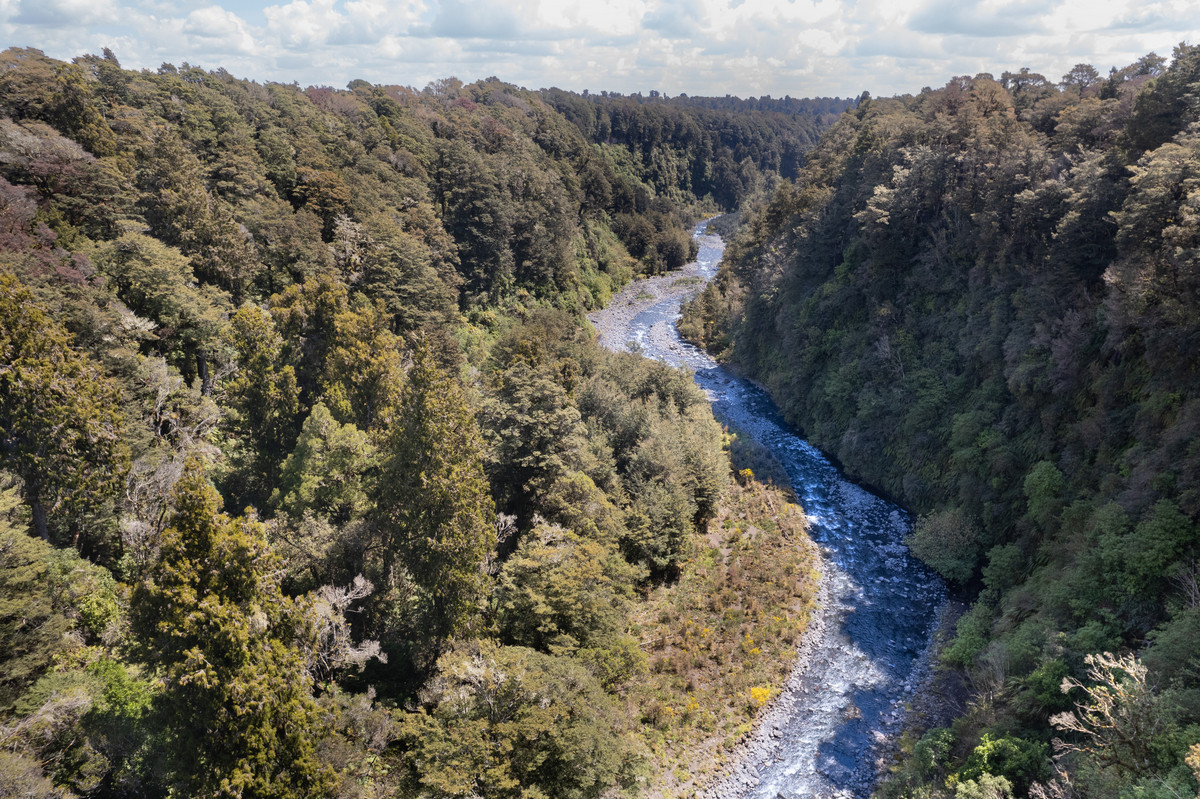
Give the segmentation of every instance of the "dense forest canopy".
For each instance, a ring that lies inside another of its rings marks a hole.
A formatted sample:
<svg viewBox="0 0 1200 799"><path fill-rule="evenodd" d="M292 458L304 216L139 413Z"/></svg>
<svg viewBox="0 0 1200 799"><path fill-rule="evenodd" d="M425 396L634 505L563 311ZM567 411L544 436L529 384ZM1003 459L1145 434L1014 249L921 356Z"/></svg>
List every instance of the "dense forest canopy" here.
<svg viewBox="0 0 1200 799"><path fill-rule="evenodd" d="M763 457L720 429L688 375L632 355L599 350L582 317L635 275L677 268L695 255L689 225L774 187L832 120L817 106L790 115L744 107L630 113L557 91L531 92L495 80L440 80L422 90L354 81L347 89L257 83L187 65L131 72L108 51L65 63L16 47L0 53L0 621L0 796L400 796L577 797L644 793L699 750L727 752L781 681L814 599L815 554L805 543L805 517L782 492L752 479ZM578 106L610 126L604 135L565 112Z"/></svg>
<svg viewBox="0 0 1200 799"><path fill-rule="evenodd" d="M683 329L768 385L789 418L851 473L921 513L909 545L973 604L942 651L943 684L961 687L956 717L912 732L883 795L899 797L1177 797L1194 795L1200 763L1200 282L1197 278L1200 49L1181 44L1170 60L1151 54L1106 76L1082 63L1055 82L1029 70L952 78L944 87L893 98L795 100L598 95L444 79L421 89L353 81L346 89L257 83L187 65L125 71L109 51L61 63L29 48L0 52L0 620L0 771L18 796L392 796L581 797L693 788L690 756L728 753L780 682L814 600L814 561L801 511L752 475L770 460L718 426L687 374L595 346L582 317L635 275L673 269L694 255L687 225L707 214L744 209L719 279L690 307Z"/></svg>
<svg viewBox="0 0 1200 799"><path fill-rule="evenodd" d="M863 100L829 129L797 175L749 213L717 279L689 310L682 328L768 385L789 419L854 475L921 512L910 547L974 602L941 658L970 689L952 726L918 730L884 796L1182 797L1195 795L1200 762L1200 304L1198 229L1200 48L1183 44L1168 61L1154 54L1103 77L1091 65L1079 64L1057 83L1029 70L952 78L944 87L901 97Z"/></svg>

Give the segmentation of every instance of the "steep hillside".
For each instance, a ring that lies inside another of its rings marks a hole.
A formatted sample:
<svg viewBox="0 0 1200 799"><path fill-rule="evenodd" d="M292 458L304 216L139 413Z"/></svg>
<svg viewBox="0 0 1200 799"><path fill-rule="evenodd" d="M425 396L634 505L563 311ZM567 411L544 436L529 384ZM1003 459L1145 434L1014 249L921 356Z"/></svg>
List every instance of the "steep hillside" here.
<svg viewBox="0 0 1200 799"><path fill-rule="evenodd" d="M684 264L693 248L686 219L719 206L687 181L645 171L659 145L590 140L537 94L496 81L439 81L421 90L356 82L345 90L256 83L186 65L124 71L110 52L62 63L29 48L0 52L0 632L0 794L25 796L490 797L640 795L693 746L736 740L786 668L813 595L804 516L774 488L734 481L726 439L688 375L595 346L581 316L635 276ZM716 590L748 610L725 615L702 600ZM732 657L750 639L768 639L751 663ZM794 127L778 126L772 139L800 153ZM709 155L672 145L670 157L701 165ZM699 617L708 619L702 648L689 639ZM779 178L764 165L755 184L769 188ZM685 687L703 680L703 710Z"/></svg>
<svg viewBox="0 0 1200 799"><path fill-rule="evenodd" d="M944 87L912 96L863 100L827 132L797 177L749 216L715 284L690 307L684 330L766 383L789 418L856 477L889 493L923 515L910 541L913 550L976 601L943 655L945 665L965 671L973 695L951 730L930 730L887 791L896 796L998 795L1007 790L1044 796L1186 796L1197 790L1187 752L1200 741L1200 525L1200 232L1197 213L1200 152L1194 94L1200 78L1200 50L1181 44L1169 66L1153 54L1105 78L1081 64L1056 84L1028 71L954 78ZM1079 716L1054 716L1080 706Z"/></svg>

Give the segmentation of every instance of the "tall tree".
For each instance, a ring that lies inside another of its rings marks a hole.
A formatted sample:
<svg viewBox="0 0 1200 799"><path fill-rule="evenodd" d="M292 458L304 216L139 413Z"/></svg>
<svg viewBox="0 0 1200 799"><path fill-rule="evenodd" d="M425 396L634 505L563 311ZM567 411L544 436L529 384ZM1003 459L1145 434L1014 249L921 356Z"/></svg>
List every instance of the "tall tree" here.
<svg viewBox="0 0 1200 799"><path fill-rule="evenodd" d="M166 688L163 708L174 778L183 796L270 797L318 796L328 793L330 775L316 761L314 738L317 713L306 663L297 644L305 628L303 609L281 591L279 561L266 542L264 525L247 518L233 519L218 511L222 499L204 476L201 464L191 459L174 491L175 513L163 537L160 560L134 592L131 610L133 628L144 644L144 658L160 670Z"/></svg>
<svg viewBox="0 0 1200 799"><path fill-rule="evenodd" d="M42 538L50 541L51 527L78 547L87 516L105 505L120 489L128 458L122 445L119 408L121 397L119 388L84 354L72 349L69 334L34 303L31 293L11 274L0 273L0 451L11 469L22 478L24 500L29 504L35 529Z"/></svg>
<svg viewBox="0 0 1200 799"><path fill-rule="evenodd" d="M232 411L227 421L238 438L240 446L234 457L239 484L238 495L242 500L262 502L269 496L281 464L294 445L299 426L300 390L293 365L278 363L283 341L270 314L259 307L247 304L234 315L227 336L230 344L237 354L238 371L224 387L226 401Z"/></svg>
<svg viewBox="0 0 1200 799"><path fill-rule="evenodd" d="M483 444L459 382L437 365L429 346L418 346L404 388L401 408L383 452L384 463L376 498L378 521L384 533L388 560L398 561L409 570L415 583L428 596L434 633L448 636L468 626L483 594L482 564L495 543L495 513L480 455Z"/></svg>

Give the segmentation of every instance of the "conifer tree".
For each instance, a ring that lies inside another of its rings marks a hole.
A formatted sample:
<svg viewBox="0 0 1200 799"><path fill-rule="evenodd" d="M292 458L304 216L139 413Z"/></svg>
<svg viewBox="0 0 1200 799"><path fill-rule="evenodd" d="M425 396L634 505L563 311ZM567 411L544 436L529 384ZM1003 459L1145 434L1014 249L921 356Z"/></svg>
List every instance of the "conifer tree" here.
<svg viewBox="0 0 1200 799"><path fill-rule="evenodd" d="M482 440L458 381L438 367L430 348L422 343L414 354L414 362L406 380L400 409L384 453L384 466L377 493L377 511L388 551L387 559L394 563L397 559L411 574L418 587L428 595L433 631L448 636L467 626L482 594L482 563L495 544L494 508L481 462Z"/></svg>
<svg viewBox="0 0 1200 799"><path fill-rule="evenodd" d="M263 525L248 518L233 519L218 511L221 499L193 458L174 490L175 513L162 541L161 558L134 593L131 611L134 630L144 645L144 658L159 669L166 689L162 707L174 780L183 796L283 797L318 796L328 793L329 773L316 762L314 736L317 715L310 678L296 642L305 628L302 609L280 590L278 559L268 546Z"/></svg>
<svg viewBox="0 0 1200 799"><path fill-rule="evenodd" d="M228 340L237 354L239 370L224 387L226 401L232 412L228 418L228 424L239 439L240 449L234 458L239 478L238 494L241 499L260 502L266 498L276 481L280 465L292 448L297 434L300 393L295 370L291 364L279 364L278 357L284 343L270 314L259 307L247 304L234 315L228 333Z"/></svg>

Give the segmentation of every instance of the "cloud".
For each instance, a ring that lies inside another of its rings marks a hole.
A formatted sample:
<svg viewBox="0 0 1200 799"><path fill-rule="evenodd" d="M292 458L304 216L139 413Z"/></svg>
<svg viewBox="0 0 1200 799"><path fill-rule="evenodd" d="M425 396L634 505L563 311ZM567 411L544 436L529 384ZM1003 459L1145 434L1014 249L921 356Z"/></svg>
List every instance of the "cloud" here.
<svg viewBox="0 0 1200 799"><path fill-rule="evenodd" d="M282 45L288 48L305 48L324 44L341 25L342 15L334 8L336 0L314 0L310 3L303 0L294 0L286 5L268 6L262 10L267 22L267 31L271 34L279 37Z"/></svg>
<svg viewBox="0 0 1200 799"><path fill-rule="evenodd" d="M904 59L924 59L933 60L945 55L941 39L916 34L906 29L886 32L875 32L849 42L845 52L847 56L854 58L869 58L877 56L885 56Z"/></svg>
<svg viewBox="0 0 1200 799"><path fill-rule="evenodd" d="M332 45L358 45L379 43L389 36L407 34L411 26L420 19L427 7L421 2L389 3L384 0L355 0L344 4L345 13L341 17L337 30L329 36L328 43Z"/></svg>
<svg viewBox="0 0 1200 799"><path fill-rule="evenodd" d="M182 32L190 36L227 43L233 47L236 52L251 53L255 51L255 42L244 21L235 14L217 6L209 6L191 12L183 23Z"/></svg>
<svg viewBox="0 0 1200 799"><path fill-rule="evenodd" d="M474 3L463 0L444 0L428 30L429 35L448 38L512 39L539 35L537 30L522 29L521 20L510 10L494 3Z"/></svg>
<svg viewBox="0 0 1200 799"><path fill-rule="evenodd" d="M1163 31L1168 32L1177 31L1184 27L1200 28L1200 8L1190 2L1182 9L1178 3L1150 3L1130 10L1099 30L1105 32L1121 33L1130 31L1151 32ZM1179 23L1187 19L1183 26Z"/></svg>
<svg viewBox="0 0 1200 799"><path fill-rule="evenodd" d="M473 39L462 44L462 52L477 55L495 54L512 55L520 55L536 57L559 55L560 49L556 43L538 39L514 39L510 40L492 39L483 40L479 39Z"/></svg>
<svg viewBox="0 0 1200 799"><path fill-rule="evenodd" d="M83 25L95 25L116 22L119 17L115 3L110 0L19 0L16 6L16 11L11 18L12 22L23 25L51 28L73 28Z"/></svg>
<svg viewBox="0 0 1200 799"><path fill-rule="evenodd" d="M352 78L417 86L453 74L466 81L493 74L520 85L627 92L657 89L671 94L824 95L856 96L867 88L874 96L918 91L921 85L942 85L953 75L1028 67L1053 78L1086 61L1105 73L1109 66L1123 66L1152 50L1167 54L1178 40L1200 41L1200 5L1194 0L991 0L367 0L233 0L231 0L0 0L0 39L37 48L64 60L111 45L125 67L154 69L162 62L199 64L255 79L343 86Z"/></svg>
<svg viewBox="0 0 1200 799"><path fill-rule="evenodd" d="M1024 0L999 4L981 3L974 4L963 3L958 0L933 0L909 19L909 28L914 31L931 34L960 35L984 38L1004 37L1045 32L1045 26L1039 22L1039 17L1047 11L1047 4L1038 0Z"/></svg>
<svg viewBox="0 0 1200 799"><path fill-rule="evenodd" d="M653 31L667 38L680 40L691 39L701 32L697 17L698 4L679 0L667 0L659 3L657 7L647 12L642 19L642 28Z"/></svg>

